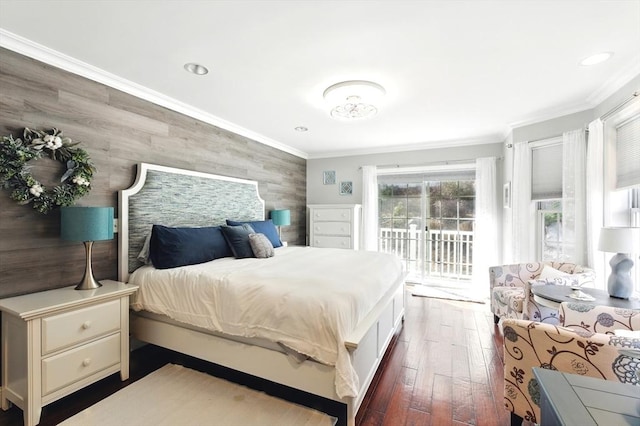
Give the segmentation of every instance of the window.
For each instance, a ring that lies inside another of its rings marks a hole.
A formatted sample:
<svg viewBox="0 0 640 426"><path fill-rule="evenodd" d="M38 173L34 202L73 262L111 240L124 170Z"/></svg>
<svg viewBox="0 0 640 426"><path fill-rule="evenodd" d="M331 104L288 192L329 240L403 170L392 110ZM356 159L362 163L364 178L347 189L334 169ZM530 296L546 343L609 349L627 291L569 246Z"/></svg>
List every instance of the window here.
<svg viewBox="0 0 640 426"><path fill-rule="evenodd" d="M560 261L564 259L563 250L562 207L562 200L537 201L537 229L538 233L537 244L537 258L543 261Z"/></svg>
<svg viewBox="0 0 640 426"><path fill-rule="evenodd" d="M380 251L396 253L404 262L409 281L432 284L447 280L470 281L472 273L473 235L475 216L475 174L474 165L470 165L463 169L428 170L410 174L379 174L378 179L378 203L379 245Z"/></svg>
<svg viewBox="0 0 640 426"><path fill-rule="evenodd" d="M563 253L564 249L562 234L562 185L563 154L562 137L558 137L535 142L530 144L531 150L531 199L535 202L536 210L536 234L535 243L537 260L545 261L560 261L565 257Z"/></svg>
<svg viewBox="0 0 640 426"><path fill-rule="evenodd" d="M605 212L605 226L640 226L640 99L636 98L604 120L605 178L604 202ZM640 264L639 253L634 253L633 258L635 265L631 272L634 276L635 290L640 293Z"/></svg>

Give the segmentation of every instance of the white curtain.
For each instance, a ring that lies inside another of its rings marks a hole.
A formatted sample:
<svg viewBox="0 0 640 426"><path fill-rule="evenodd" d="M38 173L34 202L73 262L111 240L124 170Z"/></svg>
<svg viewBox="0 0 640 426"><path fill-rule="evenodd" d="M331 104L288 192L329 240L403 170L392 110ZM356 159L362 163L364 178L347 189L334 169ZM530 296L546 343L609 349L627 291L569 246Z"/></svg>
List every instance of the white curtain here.
<svg viewBox="0 0 640 426"><path fill-rule="evenodd" d="M509 261L511 263L518 263L529 262L535 260L534 240L535 218L535 212L531 198L531 151L526 141L514 144L513 178L512 185L512 226L511 251Z"/></svg>
<svg viewBox="0 0 640 426"><path fill-rule="evenodd" d="M362 167L362 184L363 192L362 196L363 210L363 219L362 244L363 250L378 251L378 194L377 171L376 166L367 165Z"/></svg>
<svg viewBox="0 0 640 426"><path fill-rule="evenodd" d="M476 205L474 233L473 270L473 279L474 285L479 287L483 284L482 288L489 288L488 281L489 277L488 268L500 264L499 249L498 243L500 234L498 230L499 206L499 198L497 194L496 157L478 158L476 162Z"/></svg>
<svg viewBox="0 0 640 426"><path fill-rule="evenodd" d="M585 264L587 255L586 244L586 202L585 198L586 162L586 137L583 129L563 133L562 197L562 257L566 260L581 265Z"/></svg>
<svg viewBox="0 0 640 426"><path fill-rule="evenodd" d="M589 124L589 130L586 159L586 169L588 172L586 175L586 265L594 269L597 277L606 277L606 269L604 253L597 250L600 231L604 224L604 126L602 120L599 118Z"/></svg>

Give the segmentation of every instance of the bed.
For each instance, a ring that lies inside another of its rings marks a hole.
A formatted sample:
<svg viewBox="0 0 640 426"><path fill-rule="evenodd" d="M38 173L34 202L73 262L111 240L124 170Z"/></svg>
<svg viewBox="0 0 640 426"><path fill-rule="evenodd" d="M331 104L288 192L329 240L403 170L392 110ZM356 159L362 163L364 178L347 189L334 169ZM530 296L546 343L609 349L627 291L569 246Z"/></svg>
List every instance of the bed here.
<svg viewBox="0 0 640 426"><path fill-rule="evenodd" d="M340 403L348 425L355 425L355 416L385 352L404 317L404 275L400 264L380 253L306 247L280 247L275 249L275 256L265 259L224 257L208 262L165 269L158 269L144 263L139 257L153 225L173 227L208 227L226 224L227 219L243 221L262 221L265 217L265 204L258 194L258 182L142 163L138 167L136 180L131 187L119 192L119 281L136 283L141 288L132 303L131 332L136 339L180 352L229 368ZM166 295L172 289L179 289L179 294Z"/></svg>

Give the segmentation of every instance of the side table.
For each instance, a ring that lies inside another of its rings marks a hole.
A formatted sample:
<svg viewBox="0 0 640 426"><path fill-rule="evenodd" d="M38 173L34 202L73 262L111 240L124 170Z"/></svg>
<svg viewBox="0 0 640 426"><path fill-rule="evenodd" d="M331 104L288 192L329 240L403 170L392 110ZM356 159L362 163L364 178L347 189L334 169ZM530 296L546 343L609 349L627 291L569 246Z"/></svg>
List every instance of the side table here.
<svg viewBox="0 0 640 426"><path fill-rule="evenodd" d="M552 425L579 425L584 426L635 425L640 424L640 386L622 383L540 368L532 368L540 388L541 426Z"/></svg>
<svg viewBox="0 0 640 426"><path fill-rule="evenodd" d="M2 314L2 383L1 405L3 410L8 410L10 402L22 409L25 426L39 424L42 407L96 381L119 371L122 381L129 378L129 296L137 290L137 286L108 280L101 282L102 287L94 290L75 290L73 286L8 298L0 299L0 310Z"/></svg>
<svg viewBox="0 0 640 426"><path fill-rule="evenodd" d="M640 309L640 300L634 299L622 299L610 297L606 291L592 288L580 288L581 291L592 296L596 300L590 301L583 301L568 297L572 294L573 290L570 286L558 285L535 285L530 287L535 300L539 304L558 310L561 302L570 302L622 308L631 309Z"/></svg>

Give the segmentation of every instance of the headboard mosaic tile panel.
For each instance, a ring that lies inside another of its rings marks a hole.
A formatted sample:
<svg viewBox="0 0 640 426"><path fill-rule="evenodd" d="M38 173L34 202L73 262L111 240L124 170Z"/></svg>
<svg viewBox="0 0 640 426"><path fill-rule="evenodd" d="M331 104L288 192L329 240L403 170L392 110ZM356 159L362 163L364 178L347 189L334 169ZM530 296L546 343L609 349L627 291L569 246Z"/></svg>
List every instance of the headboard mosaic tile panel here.
<svg viewBox="0 0 640 426"><path fill-rule="evenodd" d="M127 235L128 247L121 246L119 256L121 262L127 259L127 275L143 264L136 258L154 224L176 227L191 227L214 226L225 224L225 219L244 220L264 220L264 202L258 195L258 182L146 164L138 164L138 178L132 187L120 192L120 222L125 229L121 229L121 237ZM119 279L123 279L123 270L121 265Z"/></svg>

